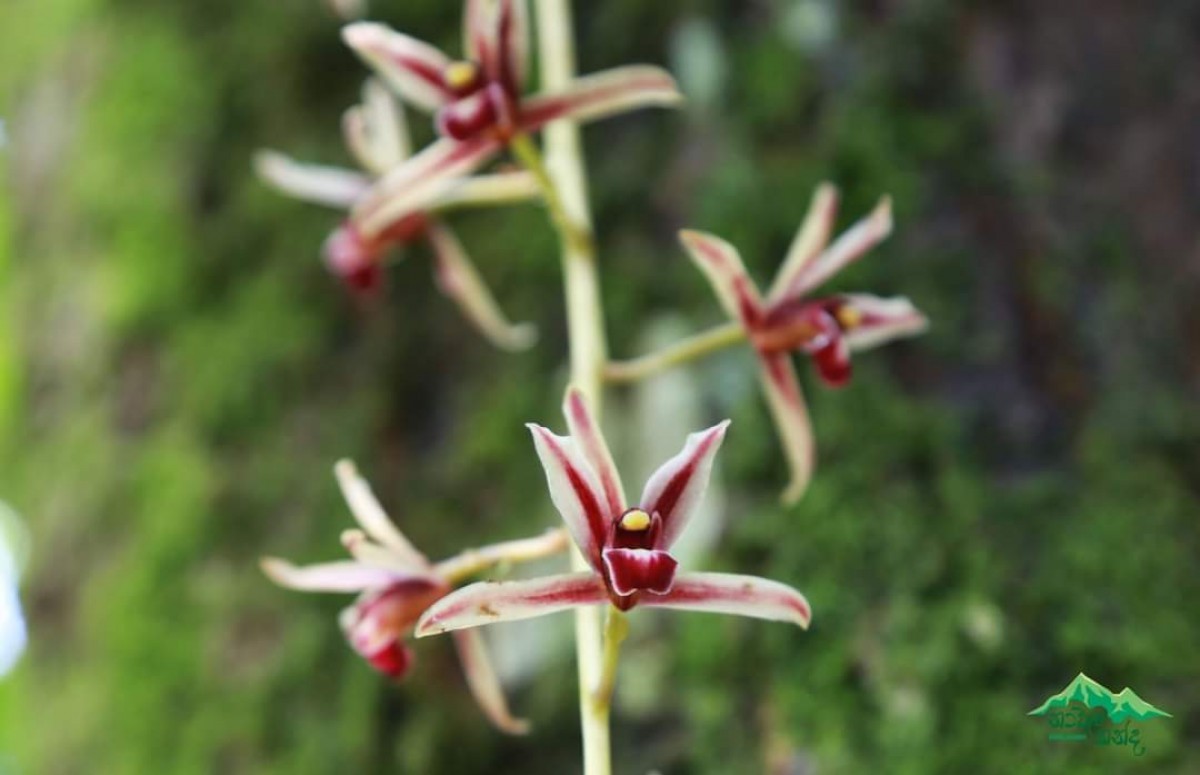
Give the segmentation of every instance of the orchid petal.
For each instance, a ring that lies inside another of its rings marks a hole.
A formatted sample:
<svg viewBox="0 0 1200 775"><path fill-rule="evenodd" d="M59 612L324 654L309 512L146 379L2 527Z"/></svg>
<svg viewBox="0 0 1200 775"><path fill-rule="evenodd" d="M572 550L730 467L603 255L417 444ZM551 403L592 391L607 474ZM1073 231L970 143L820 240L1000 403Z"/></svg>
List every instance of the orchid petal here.
<svg viewBox="0 0 1200 775"><path fill-rule="evenodd" d="M473 176L464 178L443 193L431 204L431 208L441 210L462 207L484 207L510 204L540 198L541 190L535 177L530 172L518 171Z"/></svg>
<svg viewBox="0 0 1200 775"><path fill-rule="evenodd" d="M495 0L467 0L463 20L463 50L467 59L485 66L492 59L495 48L495 37L496 31L494 11Z"/></svg>
<svg viewBox="0 0 1200 775"><path fill-rule="evenodd" d="M356 519L366 533L383 546L405 567L417 572L427 571L430 567L428 559L414 547L387 515L367 482L359 473L353 462L348 459L336 462L334 469L336 478L346 501Z"/></svg>
<svg viewBox="0 0 1200 775"><path fill-rule="evenodd" d="M432 605L419 620L416 627L417 638L461 629L500 622L521 620L550 614L580 606L601 604L607 601L608 593L602 581L594 572L583 572L548 576L529 580L498 582L485 581L469 585L449 594Z"/></svg>
<svg viewBox="0 0 1200 775"><path fill-rule="evenodd" d="M443 293L457 303L460 309L470 322L494 344L501 349L515 351L527 349L537 340L536 327L529 323L514 324L508 321L494 298L468 257L462 245L449 229L438 223L429 228L429 237L436 258L435 273L437 284Z"/></svg>
<svg viewBox="0 0 1200 775"><path fill-rule="evenodd" d="M846 266L859 258L889 235L893 226L891 199L885 196L871 213L856 223L816 258L807 263L801 270L793 274L779 293L779 298L797 298L816 288Z"/></svg>
<svg viewBox="0 0 1200 775"><path fill-rule="evenodd" d="M713 235L695 231L685 230L680 233L680 238L692 259L707 277L725 311L747 329L753 328L761 321L763 314L762 300L746 269L739 253L731 244Z"/></svg>
<svg viewBox="0 0 1200 775"><path fill-rule="evenodd" d="M344 27L342 31L343 40L363 61L371 67L399 94L407 101L418 107L431 112L450 101L453 96L444 82L444 73L450 62L449 58L433 46L379 24L371 22L357 22Z"/></svg>
<svg viewBox="0 0 1200 775"><path fill-rule="evenodd" d="M256 171L260 178L284 194L313 203L341 209L349 208L370 189L371 182L367 177L357 172L336 167L301 163L286 155L270 150L261 150L255 154L254 163Z"/></svg>
<svg viewBox="0 0 1200 775"><path fill-rule="evenodd" d="M348 528L341 533L341 543L354 559L361 564L387 570L398 580L424 580L438 584L438 579L431 566L424 568L414 568L407 557L391 548L382 546L370 540L362 530Z"/></svg>
<svg viewBox="0 0 1200 775"><path fill-rule="evenodd" d="M397 580L397 573L384 568L368 566L354 561L342 561L299 567L279 558L267 557L260 561L261 570L276 584L295 590L317 592L357 592L386 585Z"/></svg>
<svg viewBox="0 0 1200 775"><path fill-rule="evenodd" d="M761 381L791 473L791 479L781 498L787 504L798 501L806 489L811 478L815 459L815 442L805 401L792 363L787 353L765 354L760 353Z"/></svg>
<svg viewBox="0 0 1200 775"><path fill-rule="evenodd" d="M343 117L343 132L346 143L362 167L376 176L381 176L411 156L411 142L403 109L393 95L376 78L370 78L364 84L361 104L348 109Z"/></svg>
<svg viewBox="0 0 1200 775"><path fill-rule="evenodd" d="M519 94L523 91L527 75L529 55L529 25L528 10L525 0L500 0L497 12L497 42L498 48L496 61L504 70L496 74L496 78L515 94Z"/></svg>
<svg viewBox="0 0 1200 775"><path fill-rule="evenodd" d="M520 124L523 131L534 132L552 120L567 118L580 122L591 121L640 108L653 106L670 107L678 105L682 100L675 81L666 71L656 67L636 65L617 68L577 79L560 92L538 94L522 101L520 107Z"/></svg>
<svg viewBox="0 0 1200 775"><path fill-rule="evenodd" d="M373 236L393 222L428 208L442 196L454 189L459 179L486 163L501 147L500 141L490 138L481 138L464 142L444 139L434 143L383 177L356 206L352 216L366 236Z"/></svg>
<svg viewBox="0 0 1200 775"><path fill-rule="evenodd" d="M821 253L828 244L835 224L838 202L838 193L836 187L826 182L819 185L815 192L807 214L771 287L767 297L773 302L779 300L792 280L806 269Z"/></svg>
<svg viewBox="0 0 1200 775"><path fill-rule="evenodd" d="M667 549L674 543L695 511L708 485L714 459L731 421L726 420L709 429L689 435L682 451L655 471L645 485L640 504L646 512L659 515L662 521L662 546Z"/></svg>
<svg viewBox="0 0 1200 775"><path fill-rule="evenodd" d="M599 572L601 567L600 551L615 515L607 509L607 500L594 472L574 440L569 437L558 436L541 426L530 423L528 427L532 433L536 450L544 468L552 501L562 517L575 542L592 567Z"/></svg>
<svg viewBox="0 0 1200 775"><path fill-rule="evenodd" d="M571 385L564 398L563 411L568 423L571 437L576 443L598 478L611 515L618 515L626 509L626 501L622 482L602 433L593 416L582 391Z"/></svg>
<svg viewBox="0 0 1200 775"><path fill-rule="evenodd" d="M801 593L788 585L755 576L719 573L683 573L676 576L673 587L667 594L659 596L651 595L640 598L639 605L700 612L727 614L793 623L807 630L811 620L811 609L809 603Z"/></svg>
<svg viewBox="0 0 1200 775"><path fill-rule="evenodd" d="M482 633L476 630L454 632L453 637L465 677L472 694L480 708L492 723L503 732L514 735L528 734L530 726L528 721L514 717L509 709L500 681L493 667Z"/></svg>
<svg viewBox="0 0 1200 775"><path fill-rule="evenodd" d="M883 298L866 294L848 294L842 297L846 304L857 316L856 324L845 332L845 339L852 350L859 351L870 349L899 338L917 335L928 329L928 319L906 297Z"/></svg>

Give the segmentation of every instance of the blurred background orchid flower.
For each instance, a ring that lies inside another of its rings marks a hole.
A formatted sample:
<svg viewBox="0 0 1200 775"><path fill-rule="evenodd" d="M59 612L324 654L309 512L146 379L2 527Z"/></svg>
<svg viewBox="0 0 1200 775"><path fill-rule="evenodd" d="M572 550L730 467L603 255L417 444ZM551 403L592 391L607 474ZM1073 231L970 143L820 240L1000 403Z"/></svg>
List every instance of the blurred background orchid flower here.
<svg viewBox="0 0 1200 775"><path fill-rule="evenodd" d="M25 648L27 640L27 630L18 592L18 586L21 557L24 553L24 528L18 523L16 514L0 500L0 678L12 670Z"/></svg>
<svg viewBox="0 0 1200 775"><path fill-rule="evenodd" d="M747 575L691 572L677 573L677 562L668 550L686 526L703 496L729 421L689 436L682 451L659 467L649 479L637 504L630 507L607 445L580 391L570 388L563 407L571 435L559 436L539 425L529 424L554 504L590 568L588 572L554 575L523 581L476 583L439 599L422 616L417 625L417 637L504 621L513 621L606 602L624 611L637 605L728 614L793 623L807 629L812 609L801 593L779 582Z"/></svg>
<svg viewBox="0 0 1200 775"><path fill-rule="evenodd" d="M413 666L414 656L406 641L416 622L429 605L450 592L456 582L498 563L535 559L560 552L567 546L561 531L551 531L542 536L469 551L436 565L430 562L391 521L367 484L350 461L339 461L334 470L344 496L361 529L344 531L341 541L355 559L300 567L278 558L263 558L262 570L280 586L303 591L344 593L359 592L359 597L338 619L351 646L375 669L395 680L402 679ZM462 633L454 639L466 680L480 708L498 729L513 734L524 734L529 724L512 716L483 639L476 633Z"/></svg>
<svg viewBox="0 0 1200 775"><path fill-rule="evenodd" d="M837 209L837 190L830 184L822 184L817 190L809 211L767 295L763 297L748 274L737 249L714 235L685 230L680 237L690 256L707 277L726 312L740 323L759 358L761 382L791 469L791 480L782 496L786 502L796 502L804 492L811 477L815 459L815 442L801 387L790 358L793 351L810 355L824 384L836 387L846 384L851 376L850 352L875 347L894 339L919 334L927 328L927 320L906 297L884 298L866 294L841 294L812 298L810 293L889 235L892 229L891 202L885 198L871 213L829 244Z"/></svg>
<svg viewBox="0 0 1200 775"><path fill-rule="evenodd" d="M640 65L620 67L577 79L561 91L525 96L530 45L527 12L525 0L467 0L465 17L464 59L456 60L430 45L378 23L360 22L344 27L344 39L405 101L433 113L440 139L383 178L370 194L355 205L353 219L363 233L372 238L397 220L424 209L460 177L482 167L518 135L533 134L554 119L567 118L582 123L649 106L674 106L682 100L673 78L660 68Z"/></svg>
<svg viewBox="0 0 1200 775"><path fill-rule="evenodd" d="M360 291L376 291L382 283L385 258L391 249L424 239L431 247L435 262L435 278L441 291L456 302L467 319L496 346L509 350L527 349L536 339L536 329L529 323L513 324L507 319L455 234L436 217L438 212L454 208L498 206L538 197L537 185L529 173L513 171L458 179L439 193L422 211L407 213L368 238L349 219L338 226L326 241L322 251L328 268L349 286ZM363 88L362 102L346 111L342 123L345 143L362 171L299 162L277 151L263 150L255 156L255 166L261 178L283 193L305 201L344 210L352 208L369 190L373 181L400 165L411 156L411 143L403 106L376 79L368 79Z"/></svg>

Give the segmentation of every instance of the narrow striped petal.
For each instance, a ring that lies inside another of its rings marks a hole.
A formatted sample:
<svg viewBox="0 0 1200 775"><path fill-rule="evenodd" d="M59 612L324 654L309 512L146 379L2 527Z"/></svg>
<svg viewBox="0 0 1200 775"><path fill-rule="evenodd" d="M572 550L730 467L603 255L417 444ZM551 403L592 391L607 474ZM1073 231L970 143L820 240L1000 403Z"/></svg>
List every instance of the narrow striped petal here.
<svg viewBox="0 0 1200 775"><path fill-rule="evenodd" d="M590 572L541 577L529 580L501 582L481 582L467 586L451 593L432 605L417 623L416 636L420 637L505 621L516 621L550 614L581 606L602 604L608 600L608 593L600 577Z"/></svg>
<svg viewBox="0 0 1200 775"><path fill-rule="evenodd" d="M544 468L552 501L563 518L570 533L583 555L597 572L602 568L600 553L612 522L617 515L609 511L604 493L591 467L572 438L559 436L536 424L528 424L534 440L536 450Z"/></svg>
<svg viewBox="0 0 1200 775"><path fill-rule="evenodd" d="M523 131L534 132L549 122L561 118L568 118L578 122L587 122L646 107L674 107L683 101L673 77L661 68L640 65L612 69L574 80L565 90L555 93L542 93L524 100L520 104L520 124Z"/></svg>
<svg viewBox="0 0 1200 775"><path fill-rule="evenodd" d="M662 465L650 478L646 484L640 502L641 507L650 514L658 514L662 521L661 548L670 548L694 513L708 485L715 456L721 445L730 421L726 420L709 429L689 435L681 452Z"/></svg>
<svg viewBox="0 0 1200 775"><path fill-rule="evenodd" d="M467 255L461 243L447 227L435 222L430 226L428 234L435 256L435 277L439 289L457 304L464 315L486 338L501 349L512 351L528 349L537 339L536 327L529 323L514 324L509 321Z"/></svg>
<svg viewBox="0 0 1200 775"><path fill-rule="evenodd" d="M801 270L793 274L779 294L779 298L799 298L822 284L839 271L862 256L869 250L890 235L893 225L891 199L885 196L870 214L856 223L816 258L807 263Z"/></svg>
<svg viewBox="0 0 1200 775"><path fill-rule="evenodd" d="M851 349L855 351L868 350L896 339L922 334L928 327L928 319L906 297L883 298L866 294L847 294L843 298L854 316L854 325L846 330L845 337Z"/></svg>
<svg viewBox="0 0 1200 775"><path fill-rule="evenodd" d="M542 194L536 179L532 174L524 171L517 171L473 176L461 179L431 203L431 209L443 210L462 207L486 207L512 204L540 198Z"/></svg>
<svg viewBox="0 0 1200 775"><path fill-rule="evenodd" d="M814 195L807 214L771 287L767 297L772 303L780 300L788 285L818 257L828 244L835 224L838 202L838 193L836 187L826 182L819 185Z"/></svg>
<svg viewBox="0 0 1200 775"><path fill-rule="evenodd" d="M373 237L389 225L409 215L428 209L441 197L454 189L461 179L480 167L499 151L501 144L492 138L482 138L463 142L447 139L437 141L383 177L354 208L352 217L366 237Z"/></svg>
<svg viewBox="0 0 1200 775"><path fill-rule="evenodd" d="M369 22L358 22L343 27L342 34L344 41L362 60L376 71L401 97L415 106L431 112L448 102L453 96L445 85L444 73L451 60L444 54L430 45L377 23Z"/></svg>
<svg viewBox="0 0 1200 775"><path fill-rule="evenodd" d="M792 623L807 629L811 620L811 608L804 596L792 587L775 581L747 575L716 573L682 573L677 575L670 591L664 595L647 595L639 599L639 605L690 611L725 614Z"/></svg>
<svg viewBox="0 0 1200 775"><path fill-rule="evenodd" d="M301 591L320 592L358 592L387 585L397 580L397 574L388 569L364 565L355 561L343 561L305 566L297 566L278 558L267 557L260 561L261 570L273 581L280 586Z"/></svg>
<svg viewBox="0 0 1200 775"><path fill-rule="evenodd" d="M426 572L431 565L425 555L418 551L391 520L375 496L369 484L360 474L352 461L343 459L334 465L335 475L343 495L354 516L365 532L397 558L402 565L415 572Z"/></svg>
<svg viewBox="0 0 1200 775"><path fill-rule="evenodd" d="M693 261L707 277L722 306L731 317L739 321L749 330L761 322L763 315L762 300L753 282L749 276L739 253L731 244L713 235L695 231L685 230L680 233L680 239Z"/></svg>
<svg viewBox="0 0 1200 775"><path fill-rule="evenodd" d="M626 509L626 501L622 482L602 433L591 412L584 395L576 386L570 386L565 394L563 411L568 423L570 434L587 460L597 477L602 488L609 513L613 515L620 515Z"/></svg>
<svg viewBox="0 0 1200 775"><path fill-rule="evenodd" d="M790 481L782 495L782 500L789 504L798 501L806 490L812 475L815 461L815 442L807 408L791 359L787 353L767 354L759 353L762 384L780 441L790 470Z"/></svg>
<svg viewBox="0 0 1200 775"><path fill-rule="evenodd" d="M462 630L452 634L465 677L472 694L480 708L495 727L508 734L517 735L527 734L530 728L528 721L514 717L510 710L500 681L493 667L482 633L477 630Z"/></svg>
<svg viewBox="0 0 1200 775"><path fill-rule="evenodd" d="M370 189L371 181L367 177L357 172L336 167L301 163L286 155L272 150L261 150L255 154L254 161L256 172L262 180L286 195L316 204L347 210Z"/></svg>
<svg viewBox="0 0 1200 775"><path fill-rule="evenodd" d="M497 73L496 80L504 84L511 94L518 95L523 92L527 75L529 55L529 21L526 0L499 0L497 12L497 53L496 60L502 69Z"/></svg>

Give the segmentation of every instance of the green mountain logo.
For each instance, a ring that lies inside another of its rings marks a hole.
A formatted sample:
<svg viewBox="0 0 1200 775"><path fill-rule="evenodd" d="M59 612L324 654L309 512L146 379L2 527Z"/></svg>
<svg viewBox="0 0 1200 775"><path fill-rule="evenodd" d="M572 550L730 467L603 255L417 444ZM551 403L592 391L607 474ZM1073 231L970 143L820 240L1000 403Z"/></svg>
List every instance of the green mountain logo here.
<svg viewBox="0 0 1200 775"><path fill-rule="evenodd" d="M1118 693L1114 693L1104 686L1081 673L1060 692L1050 697L1039 707L1031 711L1027 714L1041 716L1054 710L1067 708L1072 702L1078 702L1089 708L1102 708L1112 722L1118 723L1128 719L1143 720L1159 717L1171 717L1171 714L1159 709L1141 698L1128 686Z"/></svg>

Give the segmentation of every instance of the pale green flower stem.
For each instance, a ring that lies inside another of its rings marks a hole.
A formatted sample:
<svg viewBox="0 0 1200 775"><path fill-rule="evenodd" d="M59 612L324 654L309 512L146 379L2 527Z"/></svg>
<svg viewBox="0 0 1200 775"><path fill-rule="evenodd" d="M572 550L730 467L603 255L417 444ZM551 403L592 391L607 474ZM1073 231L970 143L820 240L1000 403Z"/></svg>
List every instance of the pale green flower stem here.
<svg viewBox="0 0 1200 775"><path fill-rule="evenodd" d="M546 202L561 236L570 351L570 380L585 394L597 416L602 408L602 372L608 356L585 177L578 126L570 122L556 121L544 130L546 155L544 163L533 143L526 137L513 138L512 151L542 183ZM594 693L607 691L611 695L611 686L605 687L605 672L615 671L619 642L610 638L608 646L603 646L599 608L588 606L574 609L584 775L611 775L611 754L608 695L600 702ZM564 90L575 76L575 57L569 0L537 0L536 8L542 87L551 92ZM588 570L588 564L577 550L571 553L573 569ZM613 665L612 671L604 669L609 662Z"/></svg>
<svg viewBox="0 0 1200 775"><path fill-rule="evenodd" d="M715 327L672 344L657 352L626 361L608 361L603 373L605 381L612 383L627 383L639 381L674 367L684 364L744 341L746 332L739 323L733 322Z"/></svg>

